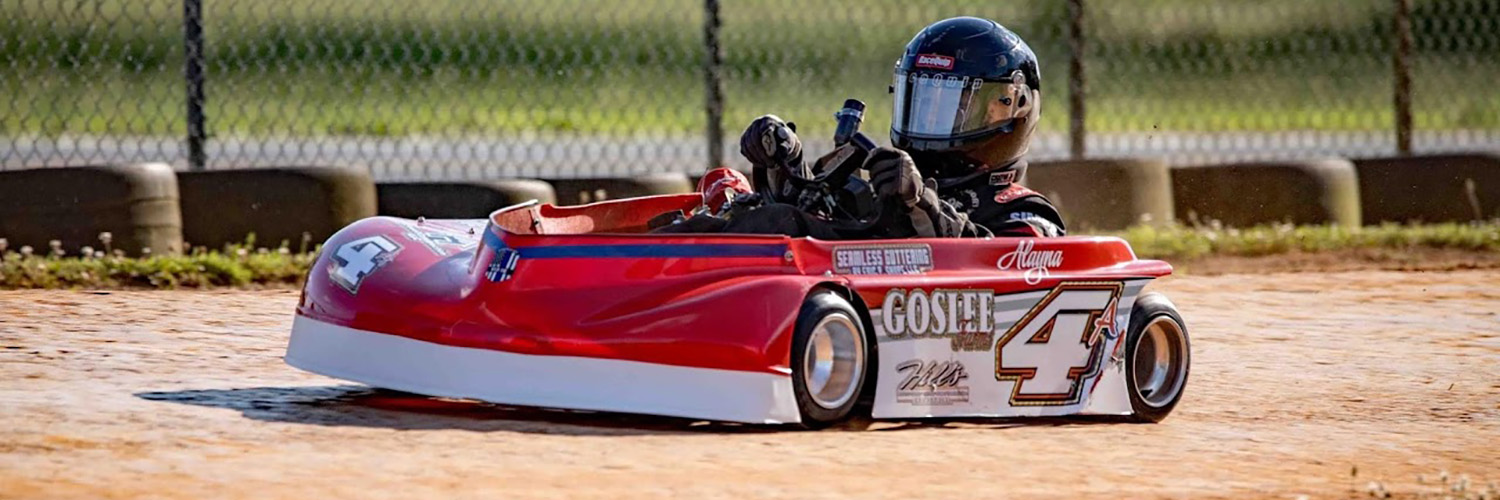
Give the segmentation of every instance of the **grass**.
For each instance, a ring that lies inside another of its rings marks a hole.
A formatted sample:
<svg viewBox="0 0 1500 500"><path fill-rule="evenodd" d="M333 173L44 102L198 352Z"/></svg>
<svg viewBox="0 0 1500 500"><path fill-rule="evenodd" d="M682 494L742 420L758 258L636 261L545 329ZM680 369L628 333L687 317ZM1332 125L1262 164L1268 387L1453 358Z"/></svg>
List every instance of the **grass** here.
<svg viewBox="0 0 1500 500"><path fill-rule="evenodd" d="M299 253L288 251L285 247L275 250L262 248L253 251L243 246L233 246L220 251L212 251L200 247L185 255L161 255L142 257L127 257L118 252L108 253L97 251L88 256L63 254L58 248L47 254L34 254L29 247L14 251L6 251L0 239L0 289L145 288L160 288L164 289L221 287L292 286L300 284L316 257L314 252Z"/></svg>
<svg viewBox="0 0 1500 500"><path fill-rule="evenodd" d="M294 252L284 248L251 250L249 246L232 246L219 251L199 247L185 255L163 255L135 258L95 250L90 256L67 255L58 248L38 254L32 248L8 249L0 238L0 289L142 288L281 287L299 285L317 256L312 252ZM1301 226L1279 225L1240 229L1205 226L1137 227L1114 235L1127 239L1139 257L1170 260L1183 260L1214 256L1272 256L1293 253L1313 253L1365 249L1404 250L1440 249L1482 253L1500 253L1500 219L1483 223L1418 225L1384 225L1352 229L1330 226Z"/></svg>
<svg viewBox="0 0 1500 500"><path fill-rule="evenodd" d="M1352 229L1335 226L1309 226L1275 225L1241 229L1220 227L1216 224L1201 227L1171 226L1163 228L1139 226L1116 235L1128 240L1139 257L1160 259L1189 259L1212 256L1239 256L1250 257L1365 249L1444 249L1491 253L1500 252L1500 220L1482 223L1464 224L1400 225L1390 224Z"/></svg>
<svg viewBox="0 0 1500 500"><path fill-rule="evenodd" d="M704 129L700 1L687 0L430 0L416 8L404 0L205 1L208 62L207 114L212 135L375 135L555 133L697 135ZM1388 0L1321 2L1282 0L1124 0L1090 3L1090 131L1386 130L1392 127ZM724 82L730 134L759 113L776 112L820 136L832 131L831 112L848 96L874 103L867 129L883 130L890 64L914 31L935 19L963 14L995 17L1022 34L1042 56L1049 130L1066 128L1064 1L746 0L723 3ZM0 135L115 134L183 135L181 10L177 0L15 0L0 3L0 96ZM1415 119L1421 129L1500 128L1500 93L1488 91L1500 76L1500 37L1472 21L1500 14L1500 0L1416 0Z"/></svg>

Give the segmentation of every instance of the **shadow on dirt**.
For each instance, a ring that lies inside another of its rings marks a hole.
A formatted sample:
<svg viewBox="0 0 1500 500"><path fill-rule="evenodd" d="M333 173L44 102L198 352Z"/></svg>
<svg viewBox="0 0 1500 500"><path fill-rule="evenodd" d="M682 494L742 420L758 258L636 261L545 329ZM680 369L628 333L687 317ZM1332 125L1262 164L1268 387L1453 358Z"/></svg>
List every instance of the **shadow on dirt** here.
<svg viewBox="0 0 1500 500"><path fill-rule="evenodd" d="M626 435L676 433L774 432L776 427L723 424L677 418L504 406L472 401L444 399L354 385L261 387L215 390L194 390L135 393L143 399L241 411L245 417L262 421L331 426L348 426L414 430L454 429L481 432L514 432L568 435Z"/></svg>
<svg viewBox="0 0 1500 500"><path fill-rule="evenodd" d="M335 385L143 392L134 395L147 400L235 410L254 420L329 426L347 426L413 430L453 429L480 432L516 432L542 434L599 436L655 434L703 434L780 432L801 430L794 426L749 425L631 414L562 410L505 406L466 400L443 399L354 385ZM863 417L824 431L891 431L945 428L971 428L1002 429L1022 427L1075 425L1116 422L1120 419L1081 418L975 419L874 422Z"/></svg>

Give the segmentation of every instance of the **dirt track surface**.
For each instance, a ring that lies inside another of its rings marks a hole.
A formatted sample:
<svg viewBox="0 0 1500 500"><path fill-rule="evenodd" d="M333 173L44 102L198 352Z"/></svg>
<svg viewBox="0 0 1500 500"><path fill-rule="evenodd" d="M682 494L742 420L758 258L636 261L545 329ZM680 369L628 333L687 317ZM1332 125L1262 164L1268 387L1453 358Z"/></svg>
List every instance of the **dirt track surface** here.
<svg viewBox="0 0 1500 500"><path fill-rule="evenodd" d="M747 498L966 498L1187 497L1324 498L1365 497L1372 481L1402 497L1434 493L1440 471L1469 476L1472 495L1500 476L1500 270L1437 273L1364 272L1171 278L1152 287L1169 294L1183 311L1194 339L1193 370L1184 401L1163 425L1141 425L1064 420L922 424L876 423L867 428L803 432L636 416L565 413L417 399L377 392L292 369L281 362L296 291L140 292L0 292L0 497L357 498Z"/></svg>

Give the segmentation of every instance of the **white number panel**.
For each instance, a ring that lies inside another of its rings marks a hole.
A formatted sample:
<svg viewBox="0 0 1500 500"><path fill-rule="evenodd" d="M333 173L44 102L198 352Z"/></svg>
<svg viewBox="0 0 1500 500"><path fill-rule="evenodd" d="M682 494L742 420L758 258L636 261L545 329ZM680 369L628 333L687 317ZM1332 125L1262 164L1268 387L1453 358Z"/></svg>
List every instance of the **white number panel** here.
<svg viewBox="0 0 1500 500"><path fill-rule="evenodd" d="M1000 295L985 289L892 289L872 312L879 362L874 411L876 418L909 418L953 416L1029 416L1098 413L1124 414L1130 411L1128 399L1124 399L1123 363L1113 357L1136 296L1149 280L1141 279L1122 282L1065 282L1051 289Z"/></svg>
<svg viewBox="0 0 1500 500"><path fill-rule="evenodd" d="M995 380L1014 382L1009 402L1012 406L1077 404L1084 389L1083 383L1099 374L1106 338L1114 336L1115 306L1123 287L1120 283L1100 284L1065 284L1054 289L996 342Z"/></svg>

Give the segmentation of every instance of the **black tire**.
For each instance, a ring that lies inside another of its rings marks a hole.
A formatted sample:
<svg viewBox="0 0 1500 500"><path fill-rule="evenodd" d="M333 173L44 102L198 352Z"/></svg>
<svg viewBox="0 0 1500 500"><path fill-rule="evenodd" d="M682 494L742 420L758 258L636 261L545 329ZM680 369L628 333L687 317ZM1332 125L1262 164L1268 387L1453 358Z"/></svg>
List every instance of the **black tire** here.
<svg viewBox="0 0 1500 500"><path fill-rule="evenodd" d="M816 290L807 297L800 310L792 343L791 364L794 393L804 427L812 429L823 428L847 419L861 398L871 357L871 346L859 314L842 296L830 290ZM828 377L818 384L818 359L824 359ZM821 324L824 330L810 357L809 348ZM818 356L827 352L830 356Z"/></svg>
<svg viewBox="0 0 1500 500"><path fill-rule="evenodd" d="M1127 336L1125 376L1133 412L1132 419L1139 422L1156 423L1166 418L1180 400L1186 385L1190 369L1191 351L1187 327L1174 305L1163 294L1146 292L1137 299L1132 309ZM1155 329L1144 353L1154 361L1159 353L1165 353L1167 369L1160 374L1159 384L1155 371L1143 364L1138 372L1138 355L1142 354L1142 341L1148 334L1148 328ZM1147 382L1143 391L1142 382Z"/></svg>

